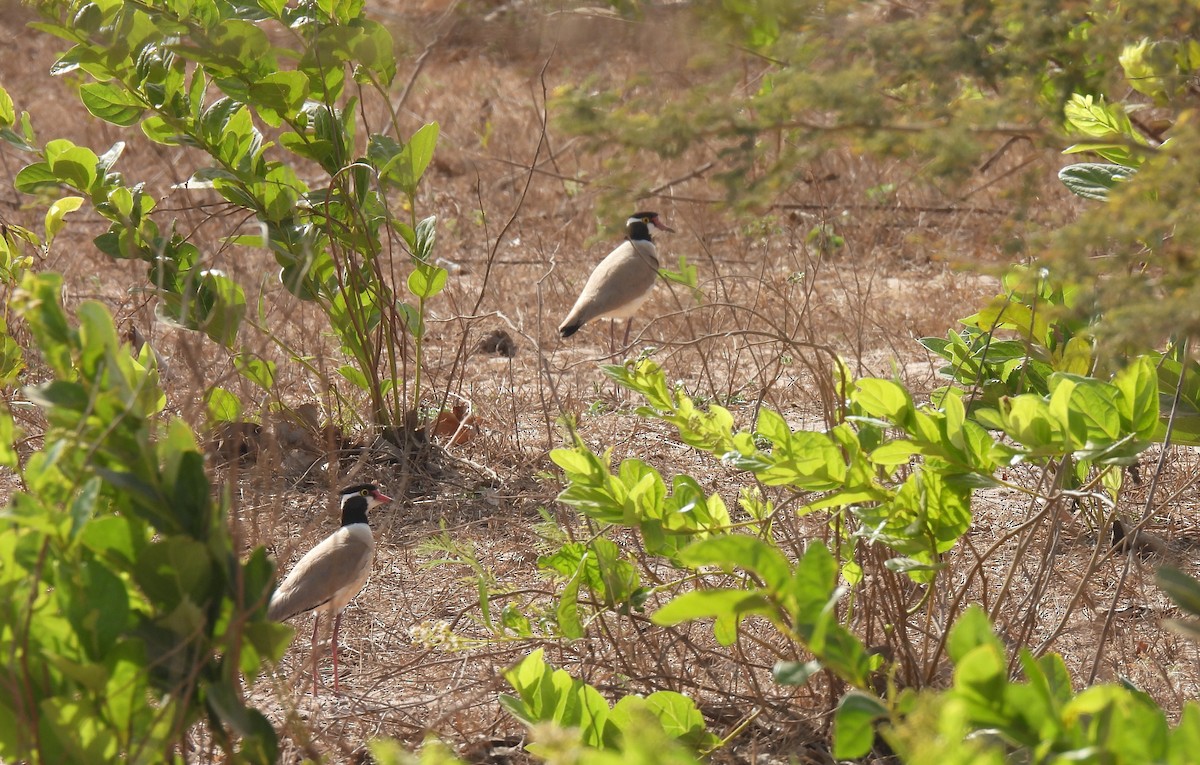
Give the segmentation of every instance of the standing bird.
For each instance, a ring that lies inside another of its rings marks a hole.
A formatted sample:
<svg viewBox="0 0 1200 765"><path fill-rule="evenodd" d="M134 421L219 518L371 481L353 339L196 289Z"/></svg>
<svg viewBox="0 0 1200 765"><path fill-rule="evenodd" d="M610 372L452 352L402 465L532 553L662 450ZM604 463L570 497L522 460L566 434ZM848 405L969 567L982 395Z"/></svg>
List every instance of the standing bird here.
<svg viewBox="0 0 1200 765"><path fill-rule="evenodd" d="M339 693L338 676L338 637L342 611L364 586L370 574L374 550L373 536L367 521L368 510L392 500L372 484L358 484L340 490L342 526L303 556L273 594L268 605L268 619L282 621L311 610L320 609L314 619L312 639L313 680L314 697L318 687L316 639L321 610L335 616L332 644L334 691Z"/></svg>
<svg viewBox="0 0 1200 765"><path fill-rule="evenodd" d="M659 261L650 231L651 226L670 232L675 231L663 223L656 212L637 212L626 221L626 240L602 260L590 275L579 297L559 328L562 338L570 337L584 324L590 320L603 317L628 319L624 343L628 342L632 316L648 297L658 278Z"/></svg>

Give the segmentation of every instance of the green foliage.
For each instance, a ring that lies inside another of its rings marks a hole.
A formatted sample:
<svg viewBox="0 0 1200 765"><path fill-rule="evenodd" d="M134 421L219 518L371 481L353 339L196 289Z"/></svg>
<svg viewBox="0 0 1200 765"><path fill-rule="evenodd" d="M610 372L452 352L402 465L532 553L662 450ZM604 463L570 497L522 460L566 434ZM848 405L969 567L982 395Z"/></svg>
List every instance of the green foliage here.
<svg viewBox="0 0 1200 765"><path fill-rule="evenodd" d="M754 432L732 432L732 416L720 406L701 413L683 391L668 391L663 371L648 360L627 368L608 368L609 374L647 398L651 405L637 411L675 425L683 442L704 449L731 466L750 471L765 484L823 495L807 499L800 511L847 510L861 522L861 537L888 545L900 555L893 563L920 581L929 581L938 556L951 548L970 524L969 497L972 488L995 484L992 473L1000 465L1017 457L1020 453L990 437L982 426L966 418L961 398L947 395L941 409L915 406L906 390L893 382L876 379L859 380L848 390L851 418L828 432L792 431L780 415L763 406ZM598 474L567 471L573 482L562 495L568 504L575 496L578 477ZM924 469L905 474L901 469L914 457L922 459Z"/></svg>
<svg viewBox="0 0 1200 765"><path fill-rule="evenodd" d="M405 142L387 133L369 133L360 142L356 92L366 90L385 100L397 68L387 28L364 17L362 3L297 9L270 2L231 4L210 0L188 4L124 2L80 5L62 0L42 0L36 4L45 20L33 26L72 43L53 68L56 75L78 72L93 80L79 86L80 101L92 116L122 128L136 127L160 145L196 147L208 163L194 168L186 188L209 188L261 225L264 235L229 237L231 245L265 247L276 257L283 287L322 308L356 369L345 377L369 394L373 421L384 426L403 422L399 359L411 334L417 359L412 408L418 404L425 304L444 287L447 273L432 264L433 218L416 223L417 190L437 143L438 125L425 125ZM95 245L112 258L139 258L148 264L147 279L160 296L163 314L234 349L247 306L242 287L210 265L213 256L160 222L154 199L113 170L124 144L119 143L103 155L57 139L39 152L40 159L17 174L17 188L27 192L66 186L86 198L111 224ZM391 266L383 244L396 232L415 265L407 284L417 305L398 300L390 283ZM389 210L387 191L402 191L411 220L395 220ZM326 177L313 186L301 180L296 168L316 164ZM274 128L278 137L268 142L256 124ZM9 138L35 144L28 129L23 137Z"/></svg>
<svg viewBox="0 0 1200 765"><path fill-rule="evenodd" d="M1059 173L1059 178L1068 189L1079 196L1098 201L1107 201L1110 191L1116 188L1118 184L1132 175L1133 170L1122 165L1095 163L1080 163L1063 168Z"/></svg>
<svg viewBox="0 0 1200 765"><path fill-rule="evenodd" d="M1107 104L1102 97L1094 99L1089 95L1072 94L1071 98L1064 107L1064 116L1069 130L1087 138L1084 142L1068 147L1063 153L1092 152L1114 164L1136 169L1144 160L1137 152L1138 147L1146 147L1147 141L1134 128L1124 109L1119 105Z"/></svg>
<svg viewBox="0 0 1200 765"><path fill-rule="evenodd" d="M888 715L880 705L878 717L888 719L881 731L903 761L915 765L951 762L993 762L1032 761L1054 763L1089 761L1117 763L1182 763L1191 761L1200 732L1200 705L1188 702L1177 725L1172 728L1162 710L1146 694L1127 685L1098 684L1076 693L1062 659L1054 654L1036 659L1024 648L1018 655L1024 681L1011 681L1004 644L994 635L982 609L973 607L964 612L951 631L948 648L955 666L953 687L944 692L903 692ZM860 738L854 746L846 746L837 756L863 756L869 749ZM931 738L930 729L938 729L942 735Z"/></svg>
<svg viewBox="0 0 1200 765"><path fill-rule="evenodd" d="M1005 432L1030 456L1070 455L1100 465L1129 464L1152 441L1163 441L1170 422L1173 443L1200 444L1200 365L1186 357L1185 346L1177 346L1167 354L1147 352L1123 362L1108 382L1086 376L1102 365L1092 333L1094 327L1071 313L1080 301L1079 289L1052 285L1042 274L1031 287L1027 269L1015 269L1004 278L1008 293L996 296L984 310L961 320L963 330L949 332L946 339L922 337L921 344L948 362L939 371L958 385L935 390L932 399L942 402L948 395L965 396L969 414L988 428Z"/></svg>
<svg viewBox="0 0 1200 765"><path fill-rule="evenodd" d="M1115 467L1131 462L1154 441L1164 438L1160 386L1180 385L1158 377L1168 358L1146 355L1130 360L1106 381L1086 375L1097 363L1085 324L1074 324L1045 309L1072 301L1075 293L1037 283L1032 294L1016 273L1009 293L966 320L967 332L923 343L953 362L943 371L963 385L937 391L937 406L916 404L903 385L876 377L850 380L843 365L835 382L846 398L845 420L826 431L793 430L780 414L761 406L755 431L734 430L732 413L716 405L702 411L681 388L671 389L662 370L648 359L604 371L648 400L637 413L675 425L682 441L756 477L760 483L802 494L798 513L830 512L830 526L843 534L836 558L824 542L813 541L794 563L773 541L760 497L742 496L758 536L737 533L721 498L694 492L685 506L676 498L692 479L678 476L671 497L660 474L638 459L625 460L618 471L580 444L551 454L569 481L558 499L597 522L639 529L647 552L664 558L703 585L679 591L653 614L653 622L665 626L712 618L718 643L732 645L745 618L758 615L814 656L812 661L782 662L773 669L776 683L799 684L827 669L852 687L840 700L834 723L834 755L840 759L865 756L873 746L878 722L889 719L901 726L897 741L916 740L903 726L935 726L967 735L1009 717L1003 739L1042 753L1094 746L1125 762L1167 751L1165 743L1136 749L1083 719L1088 715L1121 715L1166 729L1164 713L1144 696L1123 690L1087 692L1073 698L1060 660L1023 658L1030 684L1007 684L1006 659L982 612L969 611L956 625L947 648L959 667L957 691L917 703L913 690L888 700L877 698L872 679L883 664L842 621L843 580L853 586L865 576L854 552L862 543L884 544L894 552L885 567L932 586L946 554L970 528L972 491L1001 484L998 469L1018 462L1073 465L1077 477L1093 471L1111 488ZM971 740L936 750L958 763L995 754L983 743ZM574 551L579 564L562 600L576 603L581 581L596 581L580 573L593 542ZM1025 695L1048 685L1067 693L1049 706L1029 703ZM712 586L705 580L719 572L741 574L724 586ZM627 567L625 592L634 592L636 569ZM575 618L567 635L581 636L587 625ZM1051 713L1059 728L1036 725Z"/></svg>
<svg viewBox="0 0 1200 765"><path fill-rule="evenodd" d="M739 535L726 535L696 542L681 553L681 562L692 567L717 566L726 571L739 568L749 573L757 586L730 588L697 589L677 596L654 614L653 621L666 626L701 618L713 618L715 635L721 644L730 645L736 640L738 623L750 615L766 616L781 632L807 647L823 666L856 687L866 687L869 675L882 662L868 655L861 641L838 623L836 604L845 592L837 586L837 562L823 543L813 541L793 569L778 548L754 537ZM777 676L794 672L794 667L783 665L775 668ZM810 665L805 671L810 675L818 668Z"/></svg>
<svg viewBox="0 0 1200 765"><path fill-rule="evenodd" d="M633 459L623 461L616 476L611 473L606 462L580 444L574 450L559 449L551 452L551 459L562 468L570 483L558 498L560 502L576 508L588 516L603 523L631 526L640 529L650 553L671 557L692 540L723 532L731 525L727 509L719 496L706 494L695 480L683 475L675 479L670 496L658 471L639 460Z"/></svg>
<svg viewBox="0 0 1200 765"><path fill-rule="evenodd" d="M4 439L0 457L8 468L19 471L25 489L14 494L3 514L11 529L3 536L0 635L10 650L0 671L0 717L16 724L0 727L0 758L32 762L163 761L195 722L205 722L215 741L234 762L272 762L277 755L276 735L266 718L240 700L243 678L252 684L267 662L278 660L291 637L291 629L265 620L265 609L275 570L261 547L242 559L227 529L228 496L215 498L204 470L204 459L188 427L178 420L157 424L165 402L150 349L135 358L120 340L107 309L95 302L80 303L74 323L58 303L62 280L53 275L25 276L14 301L54 377L25 391L50 421L42 448L20 465L10 445L16 435L7 411L0 418Z"/></svg>
<svg viewBox="0 0 1200 765"><path fill-rule="evenodd" d="M653 726L659 737L666 737L695 753L704 753L720 743L716 736L707 730L703 717L691 699L672 691L658 691L645 697L631 695L622 697L611 707L597 689L546 663L540 648L506 671L503 675L516 692L516 696L501 694L500 703L515 717L530 727L544 722L577 731L578 743L593 749L621 750L632 746L631 733L641 735L647 725ZM535 743L528 747L533 755L542 756L548 752L546 746Z"/></svg>
<svg viewBox="0 0 1200 765"><path fill-rule="evenodd" d="M1156 575L1156 584L1191 618L1166 620L1166 626L1194 641L1200 641L1200 621L1196 621L1200 614L1200 582L1169 565L1161 566Z"/></svg>
<svg viewBox="0 0 1200 765"><path fill-rule="evenodd" d="M428 738L421 748L419 754L410 753L394 740L386 739L376 739L368 743L368 747L372 761L381 765L464 765L464 762L455 756L450 748L436 739Z"/></svg>

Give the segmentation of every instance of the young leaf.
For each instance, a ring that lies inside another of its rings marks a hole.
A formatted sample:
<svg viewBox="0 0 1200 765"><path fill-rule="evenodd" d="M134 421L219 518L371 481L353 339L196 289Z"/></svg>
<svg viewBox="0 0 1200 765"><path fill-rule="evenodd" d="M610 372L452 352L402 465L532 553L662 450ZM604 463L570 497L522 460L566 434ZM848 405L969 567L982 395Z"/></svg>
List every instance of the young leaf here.
<svg viewBox="0 0 1200 765"><path fill-rule="evenodd" d="M804 685L808 679L823 668L821 663L816 660L806 662L780 661L772 667L772 677L775 682L781 685L794 686Z"/></svg>
<svg viewBox="0 0 1200 765"><path fill-rule="evenodd" d="M839 760L855 759L866 756L870 751L874 742L874 723L880 719L888 718L888 710L879 699L874 696L858 691L851 691L842 698L835 713L833 735L833 757Z"/></svg>
<svg viewBox="0 0 1200 765"><path fill-rule="evenodd" d="M400 187L410 199L415 198L419 182L432 159L438 136L439 128L436 121L425 125L416 132L405 146L380 169L380 174Z"/></svg>
<svg viewBox="0 0 1200 765"><path fill-rule="evenodd" d="M719 565L723 567L737 567L755 573L764 583L769 590L780 592L788 587L791 575L791 569L787 561L778 548L757 538L743 534L724 534L693 543L679 553L679 561L689 566Z"/></svg>
<svg viewBox="0 0 1200 765"><path fill-rule="evenodd" d="M448 276L446 269L424 262L418 262L412 273L408 277L407 284L410 291L414 296L423 299L428 299L434 296L444 289Z"/></svg>
<svg viewBox="0 0 1200 765"><path fill-rule="evenodd" d="M46 245L48 246L63 227L65 214L78 210L85 200L78 196L69 196L58 200L50 207L45 216Z"/></svg>

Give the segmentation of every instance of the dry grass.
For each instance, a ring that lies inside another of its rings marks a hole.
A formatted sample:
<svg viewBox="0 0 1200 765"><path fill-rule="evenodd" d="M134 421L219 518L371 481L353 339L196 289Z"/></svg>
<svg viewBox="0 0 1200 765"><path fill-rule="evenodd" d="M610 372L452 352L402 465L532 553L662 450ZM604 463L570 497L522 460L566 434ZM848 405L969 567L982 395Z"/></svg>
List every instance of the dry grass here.
<svg viewBox="0 0 1200 765"><path fill-rule="evenodd" d="M500 598L533 613L553 602L554 588L536 569L548 534L582 532L579 520L557 508L547 452L564 440L555 420L565 413L579 417L579 434L592 448L645 459L668 476L687 472L732 505L747 478L692 452L662 426L635 418L596 367L609 346L603 321L563 343L553 331L593 264L609 247L620 220L597 221L593 209L604 190L589 184L607 157L581 153L571 138L543 128L546 91L593 75L601 84L651 70L666 87L687 87L688 38L663 20L636 25L583 15L507 14L488 24L463 14L411 14L401 5L377 10L415 54L434 39L402 114L405 130L436 119L443 132L420 212L439 215L439 255L462 266L433 306L428 403L466 401L482 423L480 435L462 446L439 445L413 474L368 458L328 462L295 449L266 447L256 462L222 467L216 475L236 487L236 523L246 545L268 544L285 566L336 525L330 488L363 477L404 495L374 519L379 545L374 578L342 619L343 696L309 696L308 619L274 680L256 685L251 696L288 732L287 762L318 755L333 761L360 761L364 741L383 734L415 743L432 731L475 762L504 761L523 729L499 709L500 670L535 647L528 641L494 642L482 627L472 571L463 565L435 564L417 545L442 533L467 545L510 594ZM970 213L953 213L913 166L838 154L819 159L783 203L752 226L701 200L715 195L701 176L676 184L654 199L627 202L658 210L680 233L659 240L668 262L683 253L701 269L702 304L681 288L661 286L636 323L636 348L644 348L694 395L722 402L747 426L761 402L778 409L796 426L822 424L832 407L818 385L836 352L859 373L897 376L918 393L941 384L914 338L943 333L997 289L987 270L1001 263L1005 220L1018 206L1006 175L1021 168L1043 176L1037 217L1047 227L1074 215L1073 204L1052 181L1059 158L1015 149L979 177ZM871 578L855 595L855 630L869 642L897 646L898 680L917 685L946 679L937 649L952 616L969 602L984 602L1011 644L1064 653L1077 680L1129 677L1174 713L1198 691L1197 650L1157 624L1174 610L1152 583L1152 563L1109 552L1102 530L1064 511L997 492L981 495L969 539L950 556L943 587L921 608L918 589L890 574ZM326 419L354 431L356 401L336 396L338 355L317 311L285 295L269 254L225 251L219 242L237 223L213 216L192 193L170 188L194 166L184 151L155 147L87 118L64 83L47 78L55 43L24 29L25 11L7 2L0 23L0 82L32 117L41 138L64 137L98 148L130 139L119 170L146 183L189 236L264 306L264 332L243 331L243 345L280 365L276 390L269 396L244 387L228 358L199 338L155 322L141 264L112 262L95 252L89 240L105 227L98 217L79 213L39 268L66 274L68 304L100 297L122 322L138 326L170 361L170 412L204 429L203 390L230 385L261 415L315 401ZM780 688L769 680L774 661L801 657L763 624L752 623L736 648L721 649L703 624L664 631L644 618L603 614L582 641L547 643L547 657L610 695L673 688L695 697L719 735L746 726L717 761L752 761L761 753L788 753L821 763L836 689L822 676L803 688ZM1192 572L1197 455L1172 449L1149 528L1173 544L1175 562ZM409 639L410 626L445 620L468 644L459 651L425 647ZM830 531L820 518L782 518L776 532L791 553ZM4 185L0 219L37 229L42 208ZM687 175L711 159L700 150L645 171L652 187ZM512 334L518 353L507 359L472 349L496 328ZM903 190L892 208L865 206L866 190L889 182ZM832 226L845 244L822 252L808 235L817 226ZM1146 484L1127 489L1121 512L1139 516ZM11 180L26 159L0 149L0 173ZM321 374L315 378L289 359L285 346L312 357ZM543 510L559 521L560 533L541 526Z"/></svg>

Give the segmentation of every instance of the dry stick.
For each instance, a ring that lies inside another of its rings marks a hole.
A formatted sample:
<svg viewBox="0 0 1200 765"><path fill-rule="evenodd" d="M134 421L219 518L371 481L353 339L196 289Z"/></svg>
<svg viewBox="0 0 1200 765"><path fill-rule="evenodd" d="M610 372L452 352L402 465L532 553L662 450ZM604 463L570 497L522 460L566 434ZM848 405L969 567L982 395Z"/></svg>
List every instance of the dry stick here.
<svg viewBox="0 0 1200 765"><path fill-rule="evenodd" d="M983 563L988 559L1002 546L1010 540L1040 522L1047 509L1043 509L995 541L980 557L977 553L974 571L967 573L963 584L956 593L950 604L950 613L957 613L960 605L967 595L972 578L977 575L981 581L985 581L985 575L983 571ZM931 656L927 656L925 683L932 682L933 671L949 637L949 629L943 629ZM989 618L994 620L994 616L1003 600L1003 594L1007 591L1008 585L1007 579L997 598L995 606L989 610ZM1035 490L1030 492L1030 502L1036 501L1038 495ZM1045 480L1045 471L1043 471L1041 481ZM1010 567L1009 574L1013 573Z"/></svg>
<svg viewBox="0 0 1200 765"><path fill-rule="evenodd" d="M438 37L429 43L415 61L413 70L394 108L390 109L393 126L396 127L398 122L397 116L399 112L403 108L413 89L416 81L424 67L435 46L441 42L442 37ZM399 132L397 127L397 139L399 139ZM457 1L451 6L457 6Z"/></svg>
<svg viewBox="0 0 1200 765"><path fill-rule="evenodd" d="M1032 530L1037 524L1029 523L1030 533L1021 537L996 598L996 602L988 617L994 622L998 617L1000 608L1003 604L1017 572L1023 561L1023 555L1033 540ZM1059 495L1058 491L1064 478L1069 460L1064 458L1058 461L1044 506L1029 519L1039 522L1057 507ZM1045 483L1049 470L1043 467L1038 483L1039 487ZM1032 503L1037 500L1036 496L1030 499ZM1021 528L1028 524L1022 524Z"/></svg>
<svg viewBox="0 0 1200 765"><path fill-rule="evenodd" d="M1091 557L1085 567L1079 583L1075 589L1062 617L1046 638L1033 651L1034 656L1041 656L1062 633L1065 629L1070 617L1079 601L1082 597L1088 583L1090 575L1095 571L1100 559L1103 546L1099 542L1093 548ZM1116 504L1112 503L1106 521L1102 527L1099 536L1100 540L1105 538L1105 531L1111 524L1112 520L1115 516L1117 508ZM1105 555L1105 559L1114 551L1110 549ZM1101 500L1107 499L1102 495L1096 495Z"/></svg>
<svg viewBox="0 0 1200 765"><path fill-rule="evenodd" d="M471 315L477 315L484 300L491 281L490 277L496 262L500 245L509 229L513 226L525 202L542 149L547 143L547 126L548 116L543 108L541 119L541 130L533 158L525 175L525 181L518 199L507 220L495 237L494 242L488 251L481 285L471 311ZM463 331L460 338L459 346L449 373L450 379L454 379L460 362L465 366L466 356L467 332ZM482 195L482 185L477 172L476 194L480 212L485 213ZM544 74L554 54L553 49L544 63L540 74L543 85L543 97L546 97ZM482 214L485 241L492 240L488 231L488 215ZM449 396L449 387L440 405L443 409ZM514 418L514 431L519 433L518 424ZM510 358L510 379L512 371L512 362ZM460 390L463 379L459 378ZM515 395L512 399L515 408Z"/></svg>
<svg viewBox="0 0 1200 765"><path fill-rule="evenodd" d="M1032 140L1025 136L1012 136L1007 139L978 169L977 172L981 174L986 173L991 167L1018 142L1022 140Z"/></svg>
<svg viewBox="0 0 1200 765"><path fill-rule="evenodd" d="M1159 481L1165 468L1166 456L1169 449L1183 388L1185 367L1180 374L1156 468L1151 480L1142 517L1129 539L1125 564L1106 615L1099 639L1096 654L1086 684L1090 686L1094 683L1104 651L1104 648L1116 614L1116 605L1129 574L1136 549L1137 539L1142 526L1150 519L1154 506L1154 498ZM1188 345L1185 340L1181 345L1185 355Z"/></svg>
<svg viewBox="0 0 1200 765"><path fill-rule="evenodd" d="M701 366L703 377L707 379L712 395L717 395L717 383L707 354L701 348L697 353ZM660 280L668 285L669 292L679 308L678 314L682 315L689 331L694 337L695 333L689 311L683 308L682 303L669 283L660 276ZM634 343L639 342L649 325L635 337ZM623 352L627 353L628 349Z"/></svg>
<svg viewBox="0 0 1200 765"><path fill-rule="evenodd" d="M637 679L642 673L630 663L628 654L632 654L636 657L638 652L628 652L621 649L617 638L610 627L604 611L599 611L589 623L598 623L608 642L614 648L615 660L621 665L621 673L632 679Z"/></svg>
<svg viewBox="0 0 1200 765"><path fill-rule="evenodd" d="M720 273L716 259L704 236L698 235L696 239L701 250L705 255L710 268L714 276L712 280L717 286L725 300L731 300L728 291L725 287L725 282ZM680 310L684 310L672 287L671 294ZM685 319L689 333L695 334L690 320ZM712 393L716 397L715 383L713 385L711 374L709 374ZM666 188L676 183L672 181L659 188ZM729 392L731 396L733 380L731 375ZM692 233L696 233L694 227Z"/></svg>
<svg viewBox="0 0 1200 765"><path fill-rule="evenodd" d="M908 610L906 605L907 595L900 586L906 582L902 575L891 573L881 566L882 576L882 601L889 606L894 637L892 642L898 641L903 650L905 661L899 662L905 670L907 684L919 683L919 660L917 648L913 644L908 628ZM877 558L883 555L874 553ZM930 633L927 626L926 634Z"/></svg>
<svg viewBox="0 0 1200 765"><path fill-rule="evenodd" d="M715 163L710 161L684 175L668 181L650 190L646 195L657 197L663 192L677 185L701 176L713 167Z"/></svg>
<svg viewBox="0 0 1200 765"><path fill-rule="evenodd" d="M1034 583L1025 597L1016 607L1017 614L1024 610L1025 614L1021 628L1016 638L1016 643L1026 646L1040 615L1036 607L1049 586L1054 570L1053 564L1056 557L1058 544L1062 529L1062 524L1052 517L1050 525L1050 533L1047 538L1042 554L1037 556L1038 570L1034 578ZM1019 657L1015 655L1009 658L1010 672L1016 667Z"/></svg>
<svg viewBox="0 0 1200 765"><path fill-rule="evenodd" d="M1022 170L1029 165L1042 160L1039 155L1032 155L1022 162L998 176L987 181L963 193L960 198L965 199L979 192L987 189L997 184L1001 181Z"/></svg>
<svg viewBox="0 0 1200 765"><path fill-rule="evenodd" d="M757 348L753 345L744 346L756 365L757 371L755 378L760 381L759 390L756 404L752 413L753 421L757 421L761 406L768 392L769 384L765 373L763 360L757 354ZM767 280L766 276L768 265L768 258L761 258L756 281L755 291L751 301L751 305L758 305L763 296ZM782 319L782 323L785 327L789 325L792 313L790 304L784 299L784 313ZM778 379L782 365L782 354L775 353L773 357L775 361L775 370L774 379ZM732 389L736 375L730 374L729 379L729 396L732 397ZM710 256L710 261L715 262Z"/></svg>

